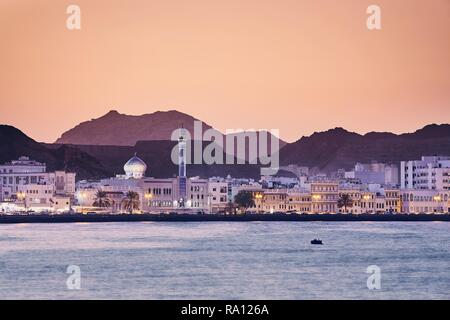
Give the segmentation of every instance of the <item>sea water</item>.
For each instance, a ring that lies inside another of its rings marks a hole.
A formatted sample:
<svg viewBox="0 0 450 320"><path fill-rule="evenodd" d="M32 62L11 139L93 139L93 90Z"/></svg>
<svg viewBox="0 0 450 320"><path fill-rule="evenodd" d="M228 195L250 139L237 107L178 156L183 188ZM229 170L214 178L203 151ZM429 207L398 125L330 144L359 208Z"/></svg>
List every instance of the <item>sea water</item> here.
<svg viewBox="0 0 450 320"><path fill-rule="evenodd" d="M0 298L5 299L450 299L450 223L446 222L187 222L128 222L124 223L84 223L0 225ZM367 280L372 274L366 272L371 265L379 268L379 289L369 290ZM323 245L311 245L310 241L318 236L323 240ZM70 285L73 276L77 276L79 289ZM75 265L79 273L71 274Z"/></svg>

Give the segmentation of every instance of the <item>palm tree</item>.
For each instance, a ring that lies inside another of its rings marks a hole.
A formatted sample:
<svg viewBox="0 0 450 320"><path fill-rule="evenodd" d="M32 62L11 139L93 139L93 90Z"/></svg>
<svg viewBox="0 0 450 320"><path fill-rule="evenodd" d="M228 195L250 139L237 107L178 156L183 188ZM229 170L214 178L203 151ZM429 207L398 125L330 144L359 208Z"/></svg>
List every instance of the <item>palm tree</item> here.
<svg viewBox="0 0 450 320"><path fill-rule="evenodd" d="M338 207L341 208L343 207L344 208L344 212L347 213L347 208L353 206L353 202L349 194L342 194L339 196L338 203Z"/></svg>
<svg viewBox="0 0 450 320"><path fill-rule="evenodd" d="M139 194L136 192L132 191L128 191L125 197L122 201L122 207L126 210L131 214L132 214L134 210L138 210L140 206Z"/></svg>
<svg viewBox="0 0 450 320"><path fill-rule="evenodd" d="M96 198L93 204L93 206L102 208L106 208L111 206L111 202L109 198L107 197L107 193L103 191L99 190L98 190L96 194Z"/></svg>
<svg viewBox="0 0 450 320"><path fill-rule="evenodd" d="M245 210L251 207L254 207L255 205L254 199L252 193L248 191L242 190L238 192L234 199L235 204L240 208Z"/></svg>

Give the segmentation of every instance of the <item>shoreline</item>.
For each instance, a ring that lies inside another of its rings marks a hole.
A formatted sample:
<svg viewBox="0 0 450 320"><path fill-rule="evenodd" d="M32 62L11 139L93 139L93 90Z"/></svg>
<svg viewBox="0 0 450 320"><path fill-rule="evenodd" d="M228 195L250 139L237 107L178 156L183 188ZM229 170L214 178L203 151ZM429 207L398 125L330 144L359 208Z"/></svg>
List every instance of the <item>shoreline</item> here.
<svg viewBox="0 0 450 320"><path fill-rule="evenodd" d="M224 215L206 214L202 215L184 214L171 215L167 214L108 214L82 215L80 214L64 214L60 215L0 215L0 224L39 223L67 223L90 222L100 223L103 222L254 222L258 221L263 222L311 222L316 221L333 222L367 222L371 221L376 222L431 222L435 221L450 222L450 214L398 214L394 215L378 214L369 214L356 215L344 214L257 214L235 215Z"/></svg>

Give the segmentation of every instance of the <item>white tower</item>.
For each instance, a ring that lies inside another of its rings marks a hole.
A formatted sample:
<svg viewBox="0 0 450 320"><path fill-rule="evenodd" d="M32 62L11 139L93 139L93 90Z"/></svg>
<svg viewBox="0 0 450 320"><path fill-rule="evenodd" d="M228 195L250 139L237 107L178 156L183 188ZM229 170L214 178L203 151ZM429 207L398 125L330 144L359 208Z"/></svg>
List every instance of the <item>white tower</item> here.
<svg viewBox="0 0 450 320"><path fill-rule="evenodd" d="M179 178L179 197L180 195L179 203L179 207L185 207L187 193L186 190L186 135L186 131L183 126L180 130L180 136L178 140L179 154L179 170L178 174Z"/></svg>

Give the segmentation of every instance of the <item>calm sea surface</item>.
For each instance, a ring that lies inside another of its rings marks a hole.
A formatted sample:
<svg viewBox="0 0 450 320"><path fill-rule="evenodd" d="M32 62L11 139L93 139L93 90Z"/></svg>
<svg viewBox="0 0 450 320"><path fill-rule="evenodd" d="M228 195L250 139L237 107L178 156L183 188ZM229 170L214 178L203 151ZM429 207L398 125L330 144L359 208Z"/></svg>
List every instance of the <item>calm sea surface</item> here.
<svg viewBox="0 0 450 320"><path fill-rule="evenodd" d="M9 299L267 299L450 299L450 223L446 222L365 222L267 222L171 223L143 222L137 223L22 224L14 225L0 225L0 298ZM81 290L68 290L66 269L69 265L78 265L81 271ZM368 290L366 268L376 264L381 270L381 290ZM313 246L308 243L318 235L324 242L324 246Z"/></svg>

